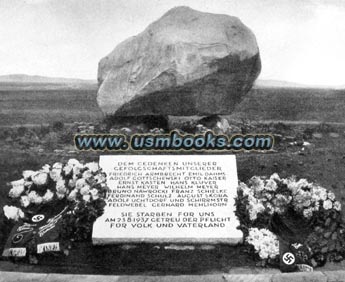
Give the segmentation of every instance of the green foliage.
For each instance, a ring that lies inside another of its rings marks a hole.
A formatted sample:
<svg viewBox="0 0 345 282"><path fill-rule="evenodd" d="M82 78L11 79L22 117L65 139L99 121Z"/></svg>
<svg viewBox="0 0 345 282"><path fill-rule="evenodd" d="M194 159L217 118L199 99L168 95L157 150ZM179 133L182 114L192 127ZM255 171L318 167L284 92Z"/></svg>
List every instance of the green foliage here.
<svg viewBox="0 0 345 282"><path fill-rule="evenodd" d="M58 148L59 140L59 134L55 132L49 132L48 134L44 136L43 143L46 149L53 150Z"/></svg>
<svg viewBox="0 0 345 282"><path fill-rule="evenodd" d="M328 123L324 122L321 123L317 126L315 130L318 132L322 133L326 133L335 132L337 131L333 126Z"/></svg>
<svg viewBox="0 0 345 282"><path fill-rule="evenodd" d="M105 201L103 199L99 199L90 203L80 202L75 205L76 206L70 209L74 212L65 215L62 220L62 232L61 237L66 241L76 242L80 242L91 241L93 224L97 218L103 214L105 205Z"/></svg>
<svg viewBox="0 0 345 282"><path fill-rule="evenodd" d="M54 122L53 122L52 126L52 130L58 132L63 130L64 128L64 123L61 121L56 121Z"/></svg>
<svg viewBox="0 0 345 282"><path fill-rule="evenodd" d="M17 130L16 135L20 137L24 136L28 131L28 128L24 127L25 126L21 126L17 128Z"/></svg>
<svg viewBox="0 0 345 282"><path fill-rule="evenodd" d="M64 127L66 128L62 131L60 131L58 137L59 143L66 145L69 144L69 145L73 145L74 143L74 137L76 133L77 135L77 130L78 130L76 126L73 126L69 127Z"/></svg>
<svg viewBox="0 0 345 282"><path fill-rule="evenodd" d="M36 131L38 136L41 138L42 138L48 134L51 130L50 126L42 125L42 124L38 127L40 128L35 128L34 130Z"/></svg>

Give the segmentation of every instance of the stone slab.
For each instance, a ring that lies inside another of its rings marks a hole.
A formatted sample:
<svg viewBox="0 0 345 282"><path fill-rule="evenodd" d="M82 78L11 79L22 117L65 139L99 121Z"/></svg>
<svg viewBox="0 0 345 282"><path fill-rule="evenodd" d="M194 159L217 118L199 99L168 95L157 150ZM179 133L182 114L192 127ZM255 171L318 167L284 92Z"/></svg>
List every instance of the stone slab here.
<svg viewBox="0 0 345 282"><path fill-rule="evenodd" d="M104 215L95 222L93 230L93 244L137 243L200 243L215 244L219 243L236 244L243 241L243 233L237 229L239 223L235 213L234 199L237 193L238 181L237 177L236 158L232 155L106 155L100 157L100 165L107 174L107 183L111 190L107 198L107 204Z"/></svg>
<svg viewBox="0 0 345 282"><path fill-rule="evenodd" d="M226 282L271 282L272 276L271 274L259 274L255 275L241 274L231 274L227 275L224 275L224 278Z"/></svg>
<svg viewBox="0 0 345 282"><path fill-rule="evenodd" d="M291 273L287 273L277 274L272 276L272 282L292 282L290 281L299 282L327 282L327 277L321 272L317 271L315 272L309 272Z"/></svg>
<svg viewBox="0 0 345 282"><path fill-rule="evenodd" d="M31 273L15 272L8 272L0 271L0 281L12 282L11 281L53 282L72 281L76 282L83 281L83 282L90 281L94 282L103 281L112 281L116 282L137 281L165 281L186 282L195 281L206 282L210 281L243 282L267 282L295 281L318 282L345 281L345 271L327 271L323 273L319 271L312 273L288 273L274 274L270 273L264 274L222 274L190 275L122 275L118 276L108 275L90 275L56 274Z"/></svg>
<svg viewBox="0 0 345 282"><path fill-rule="evenodd" d="M20 282L41 282L46 281L46 279L48 275L47 274L39 273L34 273L16 272L12 272L0 271L0 282L9 282L13 281Z"/></svg>
<svg viewBox="0 0 345 282"><path fill-rule="evenodd" d="M336 271L328 271L324 272L325 276L327 276L327 281L330 282L345 282L345 270L338 270Z"/></svg>

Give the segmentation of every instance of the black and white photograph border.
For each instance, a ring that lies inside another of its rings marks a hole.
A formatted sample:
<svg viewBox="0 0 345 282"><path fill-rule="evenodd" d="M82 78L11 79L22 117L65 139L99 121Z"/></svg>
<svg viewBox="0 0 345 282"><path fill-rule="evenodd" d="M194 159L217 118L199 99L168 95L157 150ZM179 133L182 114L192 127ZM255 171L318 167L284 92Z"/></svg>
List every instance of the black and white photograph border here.
<svg viewBox="0 0 345 282"><path fill-rule="evenodd" d="M0 281L74 281L89 279L93 281L257 281L345 281L345 144L345 79L343 73L345 58L345 2L341 0L97 0L0 0Z"/></svg>

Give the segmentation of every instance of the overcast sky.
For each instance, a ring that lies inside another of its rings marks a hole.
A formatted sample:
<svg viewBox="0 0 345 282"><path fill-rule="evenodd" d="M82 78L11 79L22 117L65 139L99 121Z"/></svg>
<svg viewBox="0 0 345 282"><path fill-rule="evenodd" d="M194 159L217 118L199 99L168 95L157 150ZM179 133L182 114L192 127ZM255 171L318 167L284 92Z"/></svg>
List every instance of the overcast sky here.
<svg viewBox="0 0 345 282"><path fill-rule="evenodd" d="M117 44L125 39L142 31L149 24L161 16L172 7L183 5L202 11L227 14L239 17L256 35L261 54L263 68L259 78L281 80L314 85L345 85L345 1L341 0L0 0L0 74L23 73L35 75L96 79L98 61L114 49Z"/></svg>

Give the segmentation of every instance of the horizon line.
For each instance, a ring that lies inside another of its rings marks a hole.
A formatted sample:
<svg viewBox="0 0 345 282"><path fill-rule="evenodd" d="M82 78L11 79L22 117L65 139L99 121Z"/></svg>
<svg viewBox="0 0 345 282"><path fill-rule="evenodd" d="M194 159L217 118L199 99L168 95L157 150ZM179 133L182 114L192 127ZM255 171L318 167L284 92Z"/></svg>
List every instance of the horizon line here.
<svg viewBox="0 0 345 282"><path fill-rule="evenodd" d="M312 84L297 82L293 81L276 79L264 78L257 78L253 84L253 86L261 86L256 84L258 83L256 82L270 82L275 83L288 84L285 86L296 87L304 87L323 88L345 88L345 83L343 84L332 85L320 84ZM58 76L48 76L40 74L15 73L8 73L6 74L0 74L0 77L10 76L21 75L31 77L39 77L51 79L67 79L76 80L93 81L97 84L97 78L82 78L78 77ZM277 87L279 87L278 84Z"/></svg>

